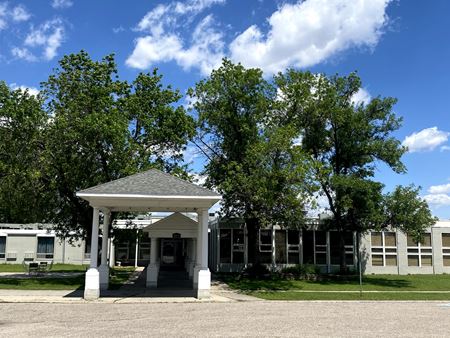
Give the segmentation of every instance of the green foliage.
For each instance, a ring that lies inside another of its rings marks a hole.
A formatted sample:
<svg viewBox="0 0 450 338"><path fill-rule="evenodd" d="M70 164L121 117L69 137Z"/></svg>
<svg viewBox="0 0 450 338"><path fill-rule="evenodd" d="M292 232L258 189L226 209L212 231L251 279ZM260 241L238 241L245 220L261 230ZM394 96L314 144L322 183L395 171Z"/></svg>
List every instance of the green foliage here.
<svg viewBox="0 0 450 338"><path fill-rule="evenodd" d="M295 129L278 125L273 118L278 114L275 87L263 78L262 70L256 69L246 69L240 64L235 64L225 59L221 67L213 71L210 77L199 82L189 93L195 100L194 108L198 115L198 136L196 143L208 159L205 172L208 176L207 185L215 188L222 194L224 207L227 216L238 216L255 222L257 226L275 224L298 225L303 223L304 205L301 195L305 193L305 183L306 169L300 149L293 146L292 140L295 136Z"/></svg>
<svg viewBox="0 0 450 338"><path fill-rule="evenodd" d="M287 267L282 269L281 272L281 276L285 278L290 278L304 280L316 280L318 275L320 275L320 268L317 266L308 264L304 265L302 265L298 264L298 265Z"/></svg>
<svg viewBox="0 0 450 338"><path fill-rule="evenodd" d="M13 90L8 87L5 82L0 82L0 222L35 222L47 219L48 216L46 212L49 201L42 175L44 163L42 159L42 141L43 131L47 123L48 118L46 113L42 108L42 98L33 96L27 91L22 91L21 89Z"/></svg>
<svg viewBox="0 0 450 338"><path fill-rule="evenodd" d="M92 211L86 202L76 197L77 191L153 167L185 177L187 169L181 165L182 153L188 141L195 133L194 121L178 103L181 97L178 91L162 85L162 77L156 70L148 74L139 74L131 84L120 80L113 54L98 61L93 61L85 51L64 56L47 80L41 84L43 90L38 98L19 91L11 91L4 83L0 84L0 121L4 121L0 126L0 221L22 222L45 221L56 224L61 235L68 237L85 236L91 225Z"/></svg>

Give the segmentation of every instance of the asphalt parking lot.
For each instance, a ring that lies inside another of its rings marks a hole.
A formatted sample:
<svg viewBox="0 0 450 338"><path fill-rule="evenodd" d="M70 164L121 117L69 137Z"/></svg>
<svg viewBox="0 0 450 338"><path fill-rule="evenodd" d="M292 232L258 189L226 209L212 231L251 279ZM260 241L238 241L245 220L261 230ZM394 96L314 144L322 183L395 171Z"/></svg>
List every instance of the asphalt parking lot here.
<svg viewBox="0 0 450 338"><path fill-rule="evenodd" d="M75 304L23 303L19 304L7 303L0 304L0 337L63 337L92 337L133 336L172 337L199 336L224 337L307 336L360 337L397 337L450 336L450 305L443 302L273 302L196 303L110 304L99 303Z"/></svg>

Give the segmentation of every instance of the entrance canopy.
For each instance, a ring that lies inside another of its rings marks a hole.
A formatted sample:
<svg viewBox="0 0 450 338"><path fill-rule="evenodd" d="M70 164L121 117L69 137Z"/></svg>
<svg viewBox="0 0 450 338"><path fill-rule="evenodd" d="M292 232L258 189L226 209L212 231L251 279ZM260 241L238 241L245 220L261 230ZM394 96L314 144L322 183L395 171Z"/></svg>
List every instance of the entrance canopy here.
<svg viewBox="0 0 450 338"><path fill-rule="evenodd" d="M83 190L78 192L77 196L86 200L94 207L101 207L106 208L110 211L120 211L124 212L129 211L149 212L156 211L161 212L168 211L177 212L195 211L201 209L208 209L222 198L220 195L212 191L154 169L133 175Z"/></svg>
<svg viewBox="0 0 450 338"><path fill-rule="evenodd" d="M91 241L91 261L90 268L86 273L84 299L95 299L99 297L101 289L107 289L109 281L109 268L107 260L110 213L115 211L128 212L175 212L174 217L169 217L167 222L177 220L183 223L184 229L172 229L171 233L175 233L179 236L195 237L195 246L191 245L191 255L190 269L193 275L193 286L197 291L197 298L209 297L210 284L210 272L208 268L208 209L222 198L214 192L157 170L153 169L96 186L78 192L77 196L89 202L93 209L93 217ZM159 270L159 262L157 258L158 235L168 235L162 232L151 237L151 246L150 263L147 269L147 287L157 287ZM99 221L99 210L103 211L103 228L101 266L97 267ZM193 221L189 222L176 212L196 212L198 215L197 232L195 233ZM165 223L160 223L155 229L159 227Z"/></svg>
<svg viewBox="0 0 450 338"><path fill-rule="evenodd" d="M149 225L143 229L143 233L148 233L149 238L157 237L162 238L172 238L174 234L178 234L180 238L196 238L198 230L198 223L192 219L180 213L176 212L169 216L152 224Z"/></svg>

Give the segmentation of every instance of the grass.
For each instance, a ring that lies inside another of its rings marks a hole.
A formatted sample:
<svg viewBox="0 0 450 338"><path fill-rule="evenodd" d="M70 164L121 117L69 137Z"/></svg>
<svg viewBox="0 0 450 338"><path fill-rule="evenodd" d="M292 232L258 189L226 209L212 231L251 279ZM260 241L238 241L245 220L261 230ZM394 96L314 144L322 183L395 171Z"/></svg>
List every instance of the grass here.
<svg viewBox="0 0 450 338"><path fill-rule="evenodd" d="M54 264L52 267L51 272L83 272L85 271L90 267L87 265L63 264ZM0 272L25 272L22 264L0 264Z"/></svg>
<svg viewBox="0 0 450 338"><path fill-rule="evenodd" d="M77 276L61 278L42 277L36 278L0 278L0 289L9 289L32 290L72 290L82 288L84 285L84 275L77 275Z"/></svg>
<svg viewBox="0 0 450 338"><path fill-rule="evenodd" d="M114 290L119 288L130 278L131 274L135 271L135 267L116 267L110 271L110 279L109 288L110 290Z"/></svg>
<svg viewBox="0 0 450 338"><path fill-rule="evenodd" d="M0 277L0 289L37 290L70 290L81 289L84 287L85 277L83 273L68 277L29 277L25 274L24 278L14 278ZM110 289L117 289L124 284L134 270L134 267L116 267L110 270ZM60 272L81 272L85 271L86 267L78 269L79 270L72 269L68 266L64 266L56 271ZM58 264L53 267L57 266L63 264ZM18 271L10 271L14 273Z"/></svg>
<svg viewBox="0 0 450 338"><path fill-rule="evenodd" d="M283 292L263 292L255 291L248 294L267 300L429 300L450 300L450 293L428 293L402 292L394 293L384 292L370 293L366 292L361 294L357 292L350 293L336 292L289 292L291 291Z"/></svg>
<svg viewBox="0 0 450 338"><path fill-rule="evenodd" d="M264 299L283 300L397 300L450 300L450 293L444 293L450 291L450 275L366 275L363 279L363 291L362 297L359 292L360 288L358 276L350 276L342 278L325 277L319 281L290 280L278 279L261 280L249 279L238 279L234 276L221 276L223 280L232 288ZM365 291L379 291L377 292L364 292ZM432 291L424 294L423 291Z"/></svg>

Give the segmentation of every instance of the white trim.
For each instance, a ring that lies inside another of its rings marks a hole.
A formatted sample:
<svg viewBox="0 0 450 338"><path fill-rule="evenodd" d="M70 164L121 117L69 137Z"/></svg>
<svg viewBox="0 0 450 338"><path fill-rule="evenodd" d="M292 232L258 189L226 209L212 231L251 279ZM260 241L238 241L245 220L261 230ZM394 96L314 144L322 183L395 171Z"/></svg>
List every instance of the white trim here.
<svg viewBox="0 0 450 338"><path fill-rule="evenodd" d="M222 195L214 196L200 196L178 195L153 195L131 194L112 194L90 193L76 193L76 196L81 197L91 197L114 198L133 198L156 199L174 199L172 200L181 199L188 199L209 200L218 200L222 199Z"/></svg>

